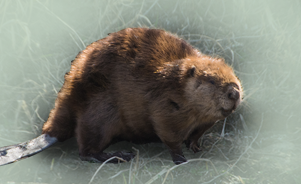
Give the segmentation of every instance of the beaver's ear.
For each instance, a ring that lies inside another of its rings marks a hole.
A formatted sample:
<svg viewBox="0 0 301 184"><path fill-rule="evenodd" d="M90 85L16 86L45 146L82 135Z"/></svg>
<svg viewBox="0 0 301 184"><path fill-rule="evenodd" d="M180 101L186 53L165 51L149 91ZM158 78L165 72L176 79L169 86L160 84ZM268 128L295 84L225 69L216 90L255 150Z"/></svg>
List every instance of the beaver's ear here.
<svg viewBox="0 0 301 184"><path fill-rule="evenodd" d="M194 65L188 70L188 74L190 77L194 77L195 75L196 70L195 72L196 68Z"/></svg>

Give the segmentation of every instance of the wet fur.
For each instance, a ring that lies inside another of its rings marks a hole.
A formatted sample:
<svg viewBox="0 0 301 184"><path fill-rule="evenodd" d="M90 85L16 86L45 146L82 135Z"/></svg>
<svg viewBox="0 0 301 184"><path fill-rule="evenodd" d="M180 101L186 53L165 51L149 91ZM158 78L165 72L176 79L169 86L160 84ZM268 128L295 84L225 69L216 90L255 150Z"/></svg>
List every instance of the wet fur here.
<svg viewBox="0 0 301 184"><path fill-rule="evenodd" d="M230 67L222 59L214 58L204 55L180 38L163 30L142 28L128 28L112 34L107 37L90 44L86 49L79 53L72 63L70 72L65 75L65 82L56 99L55 105L43 127L43 133L55 137L61 142L76 135L79 148L80 156L85 160L96 160L102 162L116 155L125 160L130 160L134 155L130 153L123 153L119 152L111 154L103 152L110 144L123 140L138 143L156 142L160 141L164 143L170 151L173 161L178 164L186 161L180 146L185 142L187 146L195 152L199 151L198 140L206 130L213 126L216 121L223 119L235 110L241 99L242 93L241 84Z"/></svg>

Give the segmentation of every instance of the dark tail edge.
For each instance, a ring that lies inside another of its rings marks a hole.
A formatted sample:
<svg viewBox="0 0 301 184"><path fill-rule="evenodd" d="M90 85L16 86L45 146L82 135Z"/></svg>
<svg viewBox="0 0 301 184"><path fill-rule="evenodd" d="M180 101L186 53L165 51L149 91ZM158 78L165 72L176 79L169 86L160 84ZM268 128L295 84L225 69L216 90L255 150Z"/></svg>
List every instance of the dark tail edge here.
<svg viewBox="0 0 301 184"><path fill-rule="evenodd" d="M4 147L0 148L0 166L9 164L25 158L27 158L40 152L44 150L58 141L57 138L49 136L48 134L43 134L38 137L23 143L18 144Z"/></svg>

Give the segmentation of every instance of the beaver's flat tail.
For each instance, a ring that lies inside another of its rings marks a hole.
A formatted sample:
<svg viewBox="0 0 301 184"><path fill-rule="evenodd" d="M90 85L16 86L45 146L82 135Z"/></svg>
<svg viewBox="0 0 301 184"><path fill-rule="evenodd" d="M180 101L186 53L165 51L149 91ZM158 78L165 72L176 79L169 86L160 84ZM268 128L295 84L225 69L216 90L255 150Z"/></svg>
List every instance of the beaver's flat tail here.
<svg viewBox="0 0 301 184"><path fill-rule="evenodd" d="M8 146L0 148L0 166L3 165L9 164L17 161L31 156L36 154L40 152L57 142L57 138L53 137L50 136L46 134L43 134L38 137L29 141L22 143L10 146Z"/></svg>

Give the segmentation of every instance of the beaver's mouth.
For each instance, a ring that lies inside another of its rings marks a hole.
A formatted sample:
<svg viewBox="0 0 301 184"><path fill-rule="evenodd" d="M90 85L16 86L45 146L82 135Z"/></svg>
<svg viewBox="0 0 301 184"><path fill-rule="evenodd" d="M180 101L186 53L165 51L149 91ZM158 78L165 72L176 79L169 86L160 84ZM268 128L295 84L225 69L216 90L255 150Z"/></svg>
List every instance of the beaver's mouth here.
<svg viewBox="0 0 301 184"><path fill-rule="evenodd" d="M221 112L224 117L230 116L229 115L235 111L235 108L227 110L223 108L222 107Z"/></svg>

